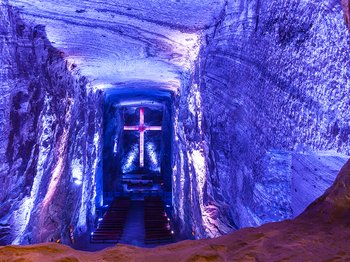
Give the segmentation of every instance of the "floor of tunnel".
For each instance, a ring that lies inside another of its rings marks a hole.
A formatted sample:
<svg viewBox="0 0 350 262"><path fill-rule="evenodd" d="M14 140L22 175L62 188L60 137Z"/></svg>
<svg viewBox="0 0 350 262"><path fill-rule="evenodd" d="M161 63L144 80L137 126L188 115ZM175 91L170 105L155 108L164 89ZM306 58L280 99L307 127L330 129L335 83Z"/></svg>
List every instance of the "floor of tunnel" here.
<svg viewBox="0 0 350 262"><path fill-rule="evenodd" d="M144 222L143 218L144 214L144 205L143 201L138 200L140 201L131 201L129 210L127 220L124 227L123 235L119 243L124 244L129 244L137 246L144 246L143 239L145 238L144 227Z"/></svg>
<svg viewBox="0 0 350 262"><path fill-rule="evenodd" d="M169 244L177 242L181 240L177 234L174 234L174 242L156 243L146 243L145 240L144 212L144 201L140 198L133 198L130 202L130 207L128 212L127 219L124 226L123 233L122 237L118 243L91 243L91 232L88 232L75 239L75 243L69 246L77 250L88 251L97 251L102 250L106 248L113 247L117 245L129 245L147 248L151 248L155 247ZM168 214L171 214L169 207L165 206L165 209Z"/></svg>

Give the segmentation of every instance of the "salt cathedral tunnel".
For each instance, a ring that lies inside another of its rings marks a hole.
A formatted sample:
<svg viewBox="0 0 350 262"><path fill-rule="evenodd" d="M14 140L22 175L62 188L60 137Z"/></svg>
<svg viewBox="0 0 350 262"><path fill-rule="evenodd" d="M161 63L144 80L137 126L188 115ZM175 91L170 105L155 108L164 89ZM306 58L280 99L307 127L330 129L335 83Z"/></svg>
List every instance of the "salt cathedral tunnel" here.
<svg viewBox="0 0 350 262"><path fill-rule="evenodd" d="M350 261L350 71L350 35L349 31L350 5L348 0L165 0L109 1L0 0L0 120L0 261Z"/></svg>

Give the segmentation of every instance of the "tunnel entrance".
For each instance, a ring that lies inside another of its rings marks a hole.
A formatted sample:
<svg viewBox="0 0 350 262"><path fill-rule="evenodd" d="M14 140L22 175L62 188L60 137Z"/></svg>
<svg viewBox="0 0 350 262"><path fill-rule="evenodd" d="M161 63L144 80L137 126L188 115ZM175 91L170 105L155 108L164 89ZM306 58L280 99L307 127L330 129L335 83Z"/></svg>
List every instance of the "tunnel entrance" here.
<svg viewBox="0 0 350 262"><path fill-rule="evenodd" d="M90 239L94 243L122 243L143 246L156 245L174 241L174 234L172 222L172 141L171 96L169 92L143 90L133 90L128 89L117 91L107 94L104 107L104 138L103 161L102 189L97 194L97 219L94 231Z"/></svg>

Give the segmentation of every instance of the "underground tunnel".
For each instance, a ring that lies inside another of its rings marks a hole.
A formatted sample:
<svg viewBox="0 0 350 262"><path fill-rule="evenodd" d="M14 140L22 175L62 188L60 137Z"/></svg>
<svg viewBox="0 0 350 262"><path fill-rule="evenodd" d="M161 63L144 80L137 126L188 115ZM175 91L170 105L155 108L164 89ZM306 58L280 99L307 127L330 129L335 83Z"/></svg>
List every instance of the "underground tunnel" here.
<svg viewBox="0 0 350 262"><path fill-rule="evenodd" d="M31 261L70 259L77 261L207 261L345 261L350 259L349 238L350 146L349 21L349 1L242 0L96 1L60 1L0 0L0 70L0 258L12 261L19 259Z"/></svg>

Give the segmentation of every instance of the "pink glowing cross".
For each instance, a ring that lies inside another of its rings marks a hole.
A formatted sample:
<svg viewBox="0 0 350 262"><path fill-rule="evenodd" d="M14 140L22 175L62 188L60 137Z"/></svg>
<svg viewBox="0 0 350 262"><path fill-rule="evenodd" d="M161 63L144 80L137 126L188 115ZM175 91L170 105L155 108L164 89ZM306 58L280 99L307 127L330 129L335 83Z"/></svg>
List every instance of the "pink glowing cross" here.
<svg viewBox="0 0 350 262"><path fill-rule="evenodd" d="M144 108L140 108L140 122L138 126L124 126L124 130L131 131L139 131L140 133L140 139L139 143L140 153L140 167L144 167L144 132L148 130L153 130L158 131L162 130L162 127L160 126L145 126L144 123Z"/></svg>

